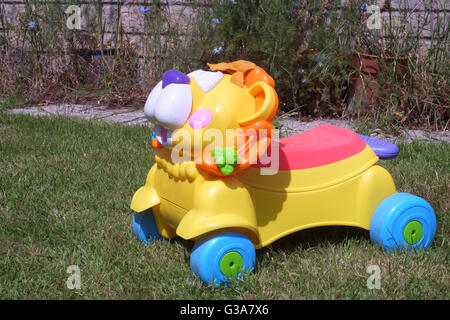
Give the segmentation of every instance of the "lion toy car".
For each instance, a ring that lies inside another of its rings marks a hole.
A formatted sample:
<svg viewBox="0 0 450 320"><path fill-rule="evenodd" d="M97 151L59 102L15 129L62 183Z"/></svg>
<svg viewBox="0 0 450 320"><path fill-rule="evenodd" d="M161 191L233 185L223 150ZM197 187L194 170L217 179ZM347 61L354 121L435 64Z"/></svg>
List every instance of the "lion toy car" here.
<svg viewBox="0 0 450 320"><path fill-rule="evenodd" d="M152 145L156 150L155 163L150 170L145 183L133 196L131 208L134 212L132 227L134 235L145 243L165 238L170 239L178 236L195 242L190 258L191 269L204 283L216 286L228 283L233 277L241 277L254 268L256 257L255 251L287 235L303 229L324 226L352 226L369 230L371 240L389 252L404 249L428 248L432 243L436 228L435 213L427 201L408 193L398 193L391 175L377 163L380 158L394 158L398 152L396 146L380 140L359 135L351 130L330 125L322 125L296 135L280 138L271 123L276 115L278 103L274 80L261 68L250 62L240 61L210 65L208 71L198 70L186 75L179 71L169 69L151 92L145 104L144 113L155 126Z"/></svg>

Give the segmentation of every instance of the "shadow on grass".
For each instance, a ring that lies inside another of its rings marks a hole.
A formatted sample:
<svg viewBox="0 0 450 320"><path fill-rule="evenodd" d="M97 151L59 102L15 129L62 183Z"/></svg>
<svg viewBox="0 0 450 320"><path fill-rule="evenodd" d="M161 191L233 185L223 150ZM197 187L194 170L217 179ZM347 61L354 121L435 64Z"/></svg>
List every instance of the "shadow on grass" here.
<svg viewBox="0 0 450 320"><path fill-rule="evenodd" d="M369 231L357 227L341 226L328 226L324 227L319 227L302 230L286 236L276 241L270 245L259 250L261 253L265 253L267 250L284 251L288 252L296 250L307 250L316 247L321 247L325 245L333 245L340 244L348 240L370 240Z"/></svg>
<svg viewBox="0 0 450 320"><path fill-rule="evenodd" d="M298 250L307 250L318 247L343 244L345 242L349 240L362 241L370 241L369 231L357 227L341 226L328 226L326 227L319 227L302 230L286 236L276 241L271 244L256 251L257 256L257 260L259 260L266 254L273 251L278 252L291 253ZM195 241L182 239L181 237L177 237L168 241L172 244L177 244L184 248L188 254L185 258L188 263L189 261L191 252L195 244Z"/></svg>

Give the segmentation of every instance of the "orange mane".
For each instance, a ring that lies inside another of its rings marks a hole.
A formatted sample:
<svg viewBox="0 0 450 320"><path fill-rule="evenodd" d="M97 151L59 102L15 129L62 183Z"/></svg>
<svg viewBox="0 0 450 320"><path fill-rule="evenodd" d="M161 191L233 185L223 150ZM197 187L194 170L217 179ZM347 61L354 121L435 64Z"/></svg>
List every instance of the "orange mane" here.
<svg viewBox="0 0 450 320"><path fill-rule="evenodd" d="M238 147L238 141L242 134L245 138L245 143L237 149L238 155L243 161L235 166L234 174L235 173L244 169L255 163L260 156L265 153L267 149L270 145L272 136L275 128L271 123L275 117L278 109L278 97L275 92L275 103L270 115L266 120L256 120L251 123L241 127L241 132L235 136L234 145ZM251 62L242 60L238 60L230 63L207 64L212 71L220 71L224 73L232 74L231 82L241 87L245 86L249 88L254 84L260 81L264 82L275 89L275 80L260 67ZM220 176L225 176L220 170L216 164L213 155L209 152L203 152L201 161L197 161L197 167L213 175ZM255 112L259 111L265 100L264 91L255 96ZM267 136L260 136L260 130L266 130ZM250 133L256 132L256 136L246 133Z"/></svg>

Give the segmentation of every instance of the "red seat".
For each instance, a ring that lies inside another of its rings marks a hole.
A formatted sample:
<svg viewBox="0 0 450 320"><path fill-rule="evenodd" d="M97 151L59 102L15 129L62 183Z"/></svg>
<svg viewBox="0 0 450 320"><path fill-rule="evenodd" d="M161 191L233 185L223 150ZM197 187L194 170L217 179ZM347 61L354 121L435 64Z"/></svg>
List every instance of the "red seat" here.
<svg viewBox="0 0 450 320"><path fill-rule="evenodd" d="M366 143L353 131L340 127L324 124L307 131L291 136L279 139L279 170L294 170L312 168L330 164L348 158L361 152L366 147ZM259 162L255 167L269 167L269 165L261 165ZM267 153L270 155L270 146Z"/></svg>

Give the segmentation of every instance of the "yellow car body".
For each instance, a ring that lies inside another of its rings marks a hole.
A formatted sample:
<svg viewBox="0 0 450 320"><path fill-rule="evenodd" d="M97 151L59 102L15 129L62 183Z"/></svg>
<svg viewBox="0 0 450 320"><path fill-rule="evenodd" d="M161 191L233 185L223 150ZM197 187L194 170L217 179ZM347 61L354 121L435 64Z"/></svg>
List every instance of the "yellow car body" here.
<svg viewBox="0 0 450 320"><path fill-rule="evenodd" d="M372 214L383 199L397 192L392 177L385 169L377 165L378 158L368 145L363 151L354 156L332 164L308 169L289 171L280 171L274 175L260 175L258 168L250 168L236 176L225 178L219 178L200 172L193 161L179 164L171 163L167 149L161 149L155 157L155 163L149 173L145 185L136 192L130 207L138 213L152 208L159 232L165 238L181 237L185 239L194 239L209 232L221 229L235 229L247 235L257 248L261 248L286 235L307 228L334 225L354 226L369 230Z"/></svg>

